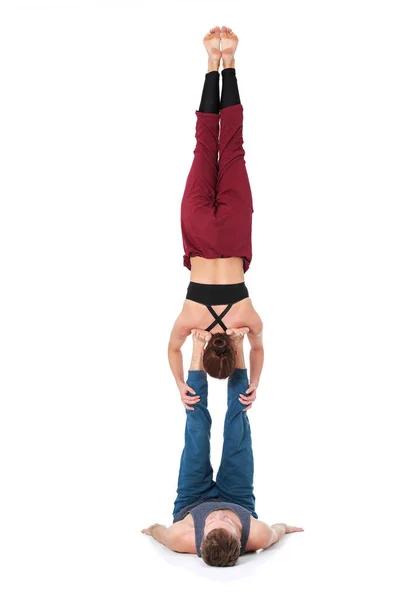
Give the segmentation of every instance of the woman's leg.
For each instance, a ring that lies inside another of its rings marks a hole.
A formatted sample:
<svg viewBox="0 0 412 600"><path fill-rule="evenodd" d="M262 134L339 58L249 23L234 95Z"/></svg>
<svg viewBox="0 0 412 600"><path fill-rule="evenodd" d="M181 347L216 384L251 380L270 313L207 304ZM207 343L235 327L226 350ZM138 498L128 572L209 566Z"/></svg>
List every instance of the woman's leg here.
<svg viewBox="0 0 412 600"><path fill-rule="evenodd" d="M219 71L213 70L206 73L205 80L201 100L198 112L214 114L218 114L220 110L219 87L219 80L220 76Z"/></svg>
<svg viewBox="0 0 412 600"><path fill-rule="evenodd" d="M232 106L236 105L241 104L237 81L235 68L226 67L222 71L222 75L223 83L221 101L220 108L223 109Z"/></svg>
<svg viewBox="0 0 412 600"><path fill-rule="evenodd" d="M184 251L184 263L190 270L190 256L203 256L207 257L213 252L213 240L210 234L214 229L214 206L216 193L219 126L219 70L221 52L219 48L220 42L220 28L214 28L203 40L208 53L208 71L206 75L199 109L196 113L197 117L196 130L196 143L193 162L187 180L181 206L181 222Z"/></svg>
<svg viewBox="0 0 412 600"><path fill-rule="evenodd" d="M251 190L244 157L245 153L243 146L243 108L240 103L240 99L235 68L234 53L237 46L237 37L229 30L222 30L223 63L222 78L222 94L220 119L220 135L217 192L217 199L216 223L219 231L219 238L222 242L221 247L224 256L239 256L243 258L245 272L248 268L252 257L252 222L253 204Z"/></svg>

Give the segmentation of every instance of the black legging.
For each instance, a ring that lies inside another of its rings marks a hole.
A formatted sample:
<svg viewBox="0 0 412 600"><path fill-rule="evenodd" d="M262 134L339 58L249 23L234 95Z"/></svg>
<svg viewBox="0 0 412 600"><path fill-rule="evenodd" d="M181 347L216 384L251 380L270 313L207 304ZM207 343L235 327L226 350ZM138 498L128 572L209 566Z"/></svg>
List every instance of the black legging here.
<svg viewBox="0 0 412 600"><path fill-rule="evenodd" d="M222 91L221 102L219 98L219 71L212 71L206 74L201 101L200 103L199 112L218 114L220 110L226 107L241 103L239 93L235 69L233 68L227 68L222 70Z"/></svg>

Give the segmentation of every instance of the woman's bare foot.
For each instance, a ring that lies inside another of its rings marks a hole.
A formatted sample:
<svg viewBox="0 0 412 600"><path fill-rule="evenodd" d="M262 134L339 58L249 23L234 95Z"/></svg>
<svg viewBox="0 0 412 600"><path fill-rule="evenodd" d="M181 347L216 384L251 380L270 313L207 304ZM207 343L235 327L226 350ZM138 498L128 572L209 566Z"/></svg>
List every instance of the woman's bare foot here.
<svg viewBox="0 0 412 600"><path fill-rule="evenodd" d="M218 71L222 54L220 47L220 43L221 41L220 36L221 32L220 27L216 26L217 27L212 28L209 33L205 36L203 41L209 57L208 62L208 71Z"/></svg>
<svg viewBox="0 0 412 600"><path fill-rule="evenodd" d="M227 26L222 26L220 35L221 39L222 54L223 68L234 68L235 64L234 56L238 43L238 39L231 29L226 27Z"/></svg>

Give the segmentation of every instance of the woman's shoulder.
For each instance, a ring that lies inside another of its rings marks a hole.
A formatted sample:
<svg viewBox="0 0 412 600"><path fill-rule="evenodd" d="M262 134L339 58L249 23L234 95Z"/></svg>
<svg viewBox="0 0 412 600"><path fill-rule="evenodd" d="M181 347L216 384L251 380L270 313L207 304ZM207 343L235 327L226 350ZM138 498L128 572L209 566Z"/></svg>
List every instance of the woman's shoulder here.
<svg viewBox="0 0 412 600"><path fill-rule="evenodd" d="M191 329L199 326L199 318L201 318L205 311L206 307L195 302L186 299L183 304L181 311L176 320L174 324L174 331L185 331L188 336L187 330L190 334Z"/></svg>
<svg viewBox="0 0 412 600"><path fill-rule="evenodd" d="M234 306L238 306L239 310L243 312L249 316L249 318L254 318L258 317L260 318L254 306L250 297L248 297L233 305Z"/></svg>
<svg viewBox="0 0 412 600"><path fill-rule="evenodd" d="M241 301L242 303L238 316L240 320L242 320L243 325L249 327L251 335L258 334L262 331L263 327L263 323L261 317L255 309L250 298L245 298L247 299Z"/></svg>

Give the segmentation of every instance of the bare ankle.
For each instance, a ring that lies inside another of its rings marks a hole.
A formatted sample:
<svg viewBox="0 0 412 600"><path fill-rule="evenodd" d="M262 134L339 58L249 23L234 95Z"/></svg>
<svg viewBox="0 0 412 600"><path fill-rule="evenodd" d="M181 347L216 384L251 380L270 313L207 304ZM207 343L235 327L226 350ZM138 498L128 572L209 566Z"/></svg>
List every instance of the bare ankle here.
<svg viewBox="0 0 412 600"><path fill-rule="evenodd" d="M208 64L208 72L217 71L219 71L220 61L210 61L209 59Z"/></svg>
<svg viewBox="0 0 412 600"><path fill-rule="evenodd" d="M235 68L235 61L234 59L230 61L223 61L223 69L230 68Z"/></svg>

